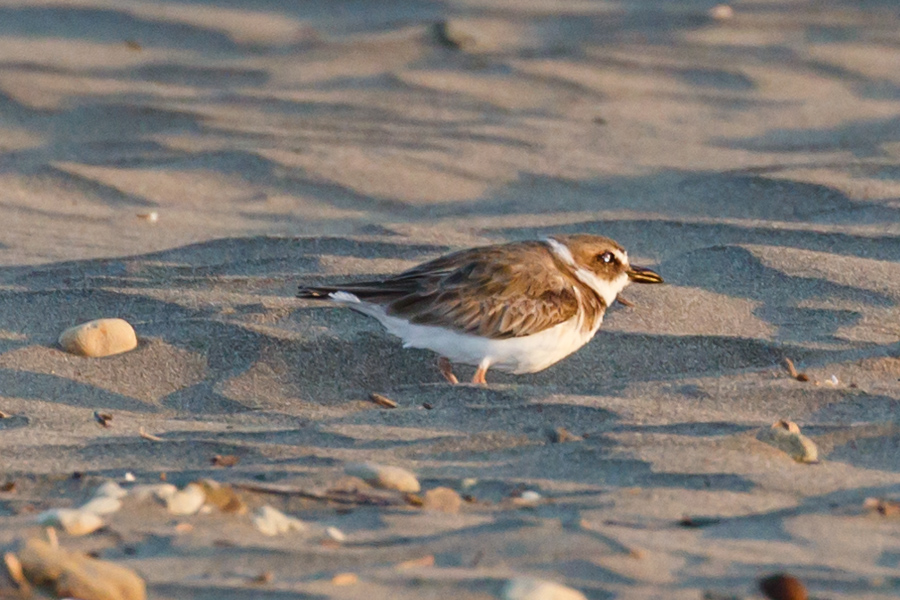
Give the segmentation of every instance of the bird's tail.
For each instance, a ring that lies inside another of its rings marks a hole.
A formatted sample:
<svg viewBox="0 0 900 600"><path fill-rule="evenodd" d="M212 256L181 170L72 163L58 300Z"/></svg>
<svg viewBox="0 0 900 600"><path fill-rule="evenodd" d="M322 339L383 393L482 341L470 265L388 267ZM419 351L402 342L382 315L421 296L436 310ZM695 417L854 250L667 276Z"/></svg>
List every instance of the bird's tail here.
<svg viewBox="0 0 900 600"><path fill-rule="evenodd" d="M408 294L412 291L408 283L401 281L385 280L383 281L373 281L351 282L335 286L300 286L297 293L297 298L310 299L334 300L346 302L351 295L356 302L389 303Z"/></svg>
<svg viewBox="0 0 900 600"><path fill-rule="evenodd" d="M312 287L300 286L295 297L306 299L328 299L331 294L342 290L339 288L327 286L320 286Z"/></svg>

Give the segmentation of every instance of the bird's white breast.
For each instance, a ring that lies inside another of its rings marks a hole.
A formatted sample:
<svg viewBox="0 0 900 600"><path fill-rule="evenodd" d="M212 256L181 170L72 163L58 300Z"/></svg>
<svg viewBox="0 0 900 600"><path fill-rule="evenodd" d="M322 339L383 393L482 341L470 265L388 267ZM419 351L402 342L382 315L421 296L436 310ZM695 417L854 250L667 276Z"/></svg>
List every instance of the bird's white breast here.
<svg viewBox="0 0 900 600"><path fill-rule="evenodd" d="M447 358L452 362L476 366L483 365L518 374L535 372L545 369L579 349L591 339L600 327L602 316L587 328L583 326L581 313L566 321L537 333L526 336L502 339L492 339L454 331L435 326L413 324L404 319L386 314L385 310L380 306L360 301L355 295L344 292L331 294L332 299L362 313L376 318L388 332L402 339L404 347L427 349Z"/></svg>

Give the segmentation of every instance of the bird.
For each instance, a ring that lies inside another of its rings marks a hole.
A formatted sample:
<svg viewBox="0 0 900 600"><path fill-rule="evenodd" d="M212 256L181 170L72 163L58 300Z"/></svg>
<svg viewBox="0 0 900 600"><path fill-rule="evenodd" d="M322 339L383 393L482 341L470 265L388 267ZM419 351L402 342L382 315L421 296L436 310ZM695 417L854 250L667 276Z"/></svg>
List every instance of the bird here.
<svg viewBox="0 0 900 600"><path fill-rule="evenodd" d="M387 332L401 339L405 348L429 349L438 355L438 369L446 380L454 384L459 382L453 371L453 363L477 367L471 383L485 385L488 368L516 374L533 373L546 369L587 344L599 330L606 310L616 301L621 291L630 283L663 283L662 277L651 269L632 265L624 248L610 238L587 234L570 234L472 248L447 254L386 278L330 285L298 287L297 298L331 301L378 320Z"/></svg>

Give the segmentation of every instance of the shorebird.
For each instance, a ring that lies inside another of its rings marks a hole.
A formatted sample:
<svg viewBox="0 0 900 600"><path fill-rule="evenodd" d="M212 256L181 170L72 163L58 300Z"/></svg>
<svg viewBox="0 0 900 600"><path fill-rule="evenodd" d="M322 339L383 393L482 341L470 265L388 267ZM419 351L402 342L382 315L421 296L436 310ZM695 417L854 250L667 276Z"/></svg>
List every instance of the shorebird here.
<svg viewBox="0 0 900 600"><path fill-rule="evenodd" d="M600 327L605 312L629 283L660 283L664 280L652 270L629 264L627 252L613 240L599 236L580 234L555 236L536 241L524 241L473 248L445 255L384 279L322 286L300 286L297 297L330 300L377 319L389 333L401 339L404 347L427 349L437 353L440 372L450 383L459 383L451 368L453 362L477 367L471 383L485 384L488 368L519 374L542 371L569 355L591 340Z"/></svg>

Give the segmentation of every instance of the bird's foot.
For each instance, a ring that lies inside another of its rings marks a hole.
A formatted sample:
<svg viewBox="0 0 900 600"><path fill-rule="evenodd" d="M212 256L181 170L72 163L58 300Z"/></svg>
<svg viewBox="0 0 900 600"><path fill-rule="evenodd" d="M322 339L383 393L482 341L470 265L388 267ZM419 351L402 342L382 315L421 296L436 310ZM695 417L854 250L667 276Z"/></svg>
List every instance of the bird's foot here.
<svg viewBox="0 0 900 600"><path fill-rule="evenodd" d="M445 357L439 357L437 363L440 372L447 381L452 384L457 384L460 382L452 371L452 366L449 360Z"/></svg>
<svg viewBox="0 0 900 600"><path fill-rule="evenodd" d="M486 379L486 375L488 368L487 366L479 366L476 371L473 377L472 382L473 384L486 385L487 383Z"/></svg>

